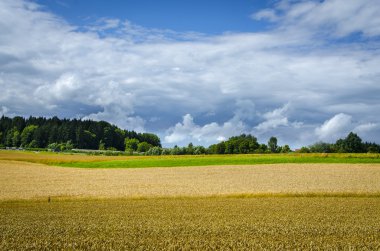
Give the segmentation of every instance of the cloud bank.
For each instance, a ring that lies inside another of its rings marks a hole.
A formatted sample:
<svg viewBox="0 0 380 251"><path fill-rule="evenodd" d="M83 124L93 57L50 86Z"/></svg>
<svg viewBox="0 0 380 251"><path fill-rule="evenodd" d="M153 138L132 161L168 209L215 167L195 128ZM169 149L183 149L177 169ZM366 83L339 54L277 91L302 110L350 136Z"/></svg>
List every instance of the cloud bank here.
<svg viewBox="0 0 380 251"><path fill-rule="evenodd" d="M380 6L377 1L278 1L270 8L252 14L253 21L268 22L270 29L258 32L211 35L190 32L186 33L167 30L148 29L128 21L104 18L85 27L75 27L32 1L4 0L0 2L0 113L7 115L34 115L85 118L109 121L129 130L151 131L159 134L166 145L194 143L207 145L241 133L252 133L265 143L271 135L278 137L280 143L297 147L310 144L318 140L331 142L351 131L356 131L366 140L380 142L379 114L380 106L380 43Z"/></svg>

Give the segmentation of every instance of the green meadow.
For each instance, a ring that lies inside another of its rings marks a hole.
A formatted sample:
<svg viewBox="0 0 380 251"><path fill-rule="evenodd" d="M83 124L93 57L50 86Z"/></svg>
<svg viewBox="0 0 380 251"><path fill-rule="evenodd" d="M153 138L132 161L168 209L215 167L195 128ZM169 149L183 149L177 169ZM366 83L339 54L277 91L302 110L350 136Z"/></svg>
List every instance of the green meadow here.
<svg viewBox="0 0 380 251"><path fill-rule="evenodd" d="M138 158L131 157L120 160L85 161L75 161L54 163L59 166L85 168L133 168L156 167L205 166L216 165L245 165L268 164L295 163L380 163L380 159L379 154L273 154L269 155L263 154L254 154L246 155L240 154L238 155L215 155L193 156L146 156Z"/></svg>

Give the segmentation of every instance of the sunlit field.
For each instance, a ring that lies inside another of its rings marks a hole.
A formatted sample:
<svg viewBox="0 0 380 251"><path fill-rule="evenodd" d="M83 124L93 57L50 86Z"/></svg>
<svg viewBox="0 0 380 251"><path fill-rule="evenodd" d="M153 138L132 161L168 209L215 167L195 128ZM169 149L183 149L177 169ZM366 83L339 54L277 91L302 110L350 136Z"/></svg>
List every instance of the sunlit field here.
<svg viewBox="0 0 380 251"><path fill-rule="evenodd" d="M380 164L275 164L228 166L181 167L161 168L70 168L42 165L44 164L0 160L0 199L36 199L41 198L46 201L48 197L86 197L99 198L150 197L203 196L275 194L303 194L308 193L373 194L380 193Z"/></svg>
<svg viewBox="0 0 380 251"><path fill-rule="evenodd" d="M374 154L306 154L270 155L184 156L167 156L159 157L139 156L123 157L75 155L50 153L0 151L0 250L40 249L171 250L175 249L192 250L223 249L257 250L292 249L313 250L317 249L376 250L380 248L380 172L379 155Z"/></svg>
<svg viewBox="0 0 380 251"><path fill-rule="evenodd" d="M305 197L293 198L217 198L151 199L87 200L52 202L9 202L0 204L0 250L41 249L65 250L78 249L107 250L206 250L210 249L217 250L237 249L242 250L282 250L286 249L311 250L378 250L380 246L380 200L376 198L309 198Z"/></svg>

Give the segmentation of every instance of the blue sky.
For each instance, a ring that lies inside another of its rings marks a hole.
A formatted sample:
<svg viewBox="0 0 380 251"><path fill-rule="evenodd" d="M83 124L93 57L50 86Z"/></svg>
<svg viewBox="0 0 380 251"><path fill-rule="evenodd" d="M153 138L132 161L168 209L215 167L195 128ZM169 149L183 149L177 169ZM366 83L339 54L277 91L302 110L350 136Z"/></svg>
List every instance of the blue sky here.
<svg viewBox="0 0 380 251"><path fill-rule="evenodd" d="M102 0L85 1L69 0L39 0L38 3L45 6L49 10L64 18L73 25L84 25L102 18L121 19L127 19L132 22L148 28L169 29L180 32L186 32L191 31L212 34L218 34L226 32L250 32L259 30L265 28L262 22L255 22L250 18L251 14L262 9L267 7L272 1L246 0L210 0L206 1L196 0L187 0L183 1L173 0L166 0L162 1L152 0L114 0L110 1Z"/></svg>
<svg viewBox="0 0 380 251"><path fill-rule="evenodd" d="M85 1L63 0L1 0L0 5L0 115L15 116L55 116L109 121L125 129L158 133L164 146L195 144L208 145L242 133L251 133L264 143L272 136L276 136L281 144L289 144L293 149L319 141L333 142L353 131L367 141L380 142L380 0L334 0L208 1Z"/></svg>

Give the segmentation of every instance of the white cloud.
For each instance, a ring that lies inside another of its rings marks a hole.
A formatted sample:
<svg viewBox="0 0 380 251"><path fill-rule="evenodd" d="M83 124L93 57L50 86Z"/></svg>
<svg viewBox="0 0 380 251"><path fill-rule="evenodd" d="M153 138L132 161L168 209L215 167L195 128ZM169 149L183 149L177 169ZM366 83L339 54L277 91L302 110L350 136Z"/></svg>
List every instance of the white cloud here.
<svg viewBox="0 0 380 251"><path fill-rule="evenodd" d="M271 9L265 9L251 15L252 18L256 20L264 20L266 19L272 22L277 21L279 18L276 13L275 10Z"/></svg>
<svg viewBox="0 0 380 251"><path fill-rule="evenodd" d="M183 118L183 121L168 129L164 143L175 144L186 144L186 142L206 142L209 144L225 140L232 136L251 133L257 136L264 143L270 136L274 136L275 128L282 127L288 130L288 134L293 136L295 135L292 131L302 128L304 123L298 122L290 122L286 116L290 106L290 104L286 104L281 107L265 113L261 114L256 113L255 108L255 104L249 100L239 100L235 105L235 110L232 117L228 120L222 123L213 122L202 126L194 123L194 119L190 114L186 114ZM254 121L261 118L265 120L258 124Z"/></svg>
<svg viewBox="0 0 380 251"><path fill-rule="evenodd" d="M42 100L53 100L53 102L57 100L70 99L76 98L73 96L80 94L79 90L81 89L80 82L75 75L66 73L61 76L52 84L48 83L40 86L36 89L35 94L38 97Z"/></svg>
<svg viewBox="0 0 380 251"><path fill-rule="evenodd" d="M354 132L359 134L362 135L366 133L375 130L373 129L378 129L379 125L380 124L374 123L364 123L366 124L361 124L354 128L353 131Z"/></svg>
<svg viewBox="0 0 380 251"><path fill-rule="evenodd" d="M287 126L289 123L287 116L286 118L286 113L289 108L289 104L287 104L282 107L266 113L261 116L266 120L262 122L253 129L257 130L259 132L263 131L267 131L271 129L274 129L280 126Z"/></svg>
<svg viewBox="0 0 380 251"><path fill-rule="evenodd" d="M378 35L379 5L374 1L283 1L255 17L259 19L268 18L278 23L277 28L266 32L226 34L210 36L189 32L181 33L168 30L148 29L126 20L101 19L93 29L73 26L30 1L4 0L0 2L0 94L0 107L7 107L6 114L78 117L106 120L128 129L152 131L165 136L164 140L169 143L186 144L190 141L207 145L238 134L252 132L265 142L269 136L277 136L283 144L310 144L319 139L333 140L340 124L351 115L351 124L347 129L360 131L370 139L380 141L379 127L371 125L380 123L380 118L376 116L379 108L380 55L378 41L374 37ZM330 44L331 36L323 32L331 33L337 38L359 31L367 40L351 40L347 43ZM332 117L332 121L323 123L326 117Z"/></svg>
<svg viewBox="0 0 380 251"><path fill-rule="evenodd" d="M351 115L341 113L334 115L331 119L326 120L322 125L317 127L315 130L316 135L317 135L319 140L330 142L334 142L340 138L344 138L349 132L353 132L358 133L360 137L367 141L373 141L377 139L375 135L378 133L379 127L379 123L366 122L354 121Z"/></svg>
<svg viewBox="0 0 380 251"><path fill-rule="evenodd" d="M241 121L228 121L220 125L214 122L206 125L200 126L194 123L193 118L190 114L186 114L183 118L182 123L178 123L173 127L168 129L167 134L165 137L164 143L175 144L186 144L186 142L197 142L195 143L205 142L209 144L224 140L231 136L238 135L246 131L246 125Z"/></svg>
<svg viewBox="0 0 380 251"><path fill-rule="evenodd" d="M2 115L6 116L8 111L8 108L5 106L1 106L0 112L0 116L4 116Z"/></svg>
<svg viewBox="0 0 380 251"><path fill-rule="evenodd" d="M366 37L380 36L380 6L378 0L355 1L356 0L339 0L317 1L310 0L304 1L298 1L292 2L287 0L283 0L276 4L275 9L270 9L262 10L256 13L252 14L252 18L258 20L265 19L272 22L278 22L282 29L295 29L299 31L329 34L336 37L343 37L359 31Z"/></svg>
<svg viewBox="0 0 380 251"><path fill-rule="evenodd" d="M296 121L290 122L288 118L288 114L290 109L290 103L288 103L281 107L265 113L260 116L265 119L264 120L264 121L260 123L253 128L253 133L257 134L261 134L272 131L277 128L280 127L284 127L289 129L292 128L300 128L304 125L302 124L304 123Z"/></svg>
<svg viewBox="0 0 380 251"><path fill-rule="evenodd" d="M132 129L138 132L145 132L145 128L144 128L146 121L140 117L138 116L133 116L133 113L124 110L122 106L119 106L115 104L110 106L106 106L103 111L96 113L92 113L82 118L85 119L89 119L98 121L102 120L110 122L114 124L121 125L125 128L134 128Z"/></svg>
<svg viewBox="0 0 380 251"><path fill-rule="evenodd" d="M320 140L324 140L330 142L334 141L341 137L345 135L352 125L352 117L349 115L342 113L341 113L334 116L330 119L325 121L321 126L316 128L315 132L318 136Z"/></svg>

